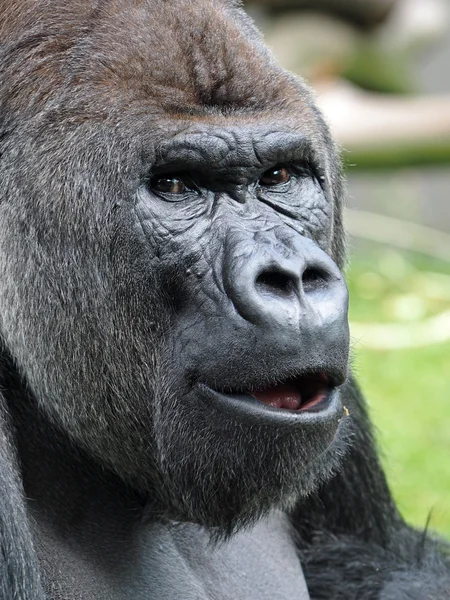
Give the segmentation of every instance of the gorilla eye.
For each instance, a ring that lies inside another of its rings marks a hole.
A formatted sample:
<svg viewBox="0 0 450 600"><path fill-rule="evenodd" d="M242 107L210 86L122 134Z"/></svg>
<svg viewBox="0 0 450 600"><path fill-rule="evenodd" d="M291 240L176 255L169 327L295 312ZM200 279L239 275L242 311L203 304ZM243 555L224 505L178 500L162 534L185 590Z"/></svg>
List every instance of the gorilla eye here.
<svg viewBox="0 0 450 600"><path fill-rule="evenodd" d="M290 171L285 167L277 166L265 171L259 180L260 185L269 187L274 186L281 185L289 182L291 178Z"/></svg>
<svg viewBox="0 0 450 600"><path fill-rule="evenodd" d="M189 188L181 178L175 176L171 177L170 176L166 177L156 177L151 180L150 185L151 189L155 191L164 193L171 194L181 195L186 193Z"/></svg>

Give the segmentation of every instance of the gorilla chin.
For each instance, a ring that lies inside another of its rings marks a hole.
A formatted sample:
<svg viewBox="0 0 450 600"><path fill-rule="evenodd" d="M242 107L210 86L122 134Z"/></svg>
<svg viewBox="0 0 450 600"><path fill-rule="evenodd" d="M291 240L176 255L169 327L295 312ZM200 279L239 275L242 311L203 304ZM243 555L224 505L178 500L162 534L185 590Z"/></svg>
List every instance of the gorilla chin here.
<svg viewBox="0 0 450 600"><path fill-rule="evenodd" d="M157 465L164 494L157 503L152 502L151 509L177 521L190 521L209 527L213 537L229 536L243 527L251 525L274 509L291 510L300 498L310 494L336 471L346 450L348 438L348 420L342 418L344 413L339 386L344 380L322 372L289 378L278 384L245 392L230 390L219 391L199 382L181 401L174 396L171 403L166 403L154 425L157 444Z"/></svg>

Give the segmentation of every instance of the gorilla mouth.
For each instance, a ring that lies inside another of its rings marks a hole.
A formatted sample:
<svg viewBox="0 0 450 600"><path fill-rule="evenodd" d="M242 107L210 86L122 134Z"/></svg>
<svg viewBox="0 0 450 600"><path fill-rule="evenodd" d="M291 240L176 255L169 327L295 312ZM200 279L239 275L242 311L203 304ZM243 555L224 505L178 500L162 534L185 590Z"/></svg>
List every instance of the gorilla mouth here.
<svg viewBox="0 0 450 600"><path fill-rule="evenodd" d="M259 401L268 406L278 409L282 409L294 411L307 411L313 409L318 410L325 404L331 390L334 386L331 381L329 376L324 373L309 375L297 377L267 388L251 391L250 394Z"/></svg>
<svg viewBox="0 0 450 600"><path fill-rule="evenodd" d="M345 377L332 375L321 372L313 374L306 374L286 379L279 383L262 388L252 387L245 389L237 390L227 389L219 391L201 383L197 384L196 388L202 398L214 402L214 406L234 415L240 415L253 421L262 419L282 423L311 423L338 419L343 410L340 398L339 387L345 381Z"/></svg>

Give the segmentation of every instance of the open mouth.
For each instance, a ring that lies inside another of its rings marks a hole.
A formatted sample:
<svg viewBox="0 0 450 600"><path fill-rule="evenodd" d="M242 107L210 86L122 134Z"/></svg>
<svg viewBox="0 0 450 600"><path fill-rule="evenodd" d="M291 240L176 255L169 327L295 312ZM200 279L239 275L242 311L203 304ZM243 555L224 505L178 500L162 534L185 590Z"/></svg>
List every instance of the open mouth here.
<svg viewBox="0 0 450 600"><path fill-rule="evenodd" d="M319 373L292 378L288 380L273 386L257 390L250 391L250 394L259 401L266 405L277 409L281 409L293 411L307 411L312 409L317 410L326 402L332 388L334 387L328 375L324 373Z"/></svg>
<svg viewBox="0 0 450 600"><path fill-rule="evenodd" d="M234 417L241 417L251 422L258 423L262 420L268 423L291 426L297 424L304 426L311 424L321 424L325 426L330 423L338 423L344 410L340 398L340 385L345 381L342 376L321 372L288 378L280 383L258 389L256 385L241 391L229 389L221 391L215 390L204 384L199 383L196 387L200 395L217 410L224 411Z"/></svg>

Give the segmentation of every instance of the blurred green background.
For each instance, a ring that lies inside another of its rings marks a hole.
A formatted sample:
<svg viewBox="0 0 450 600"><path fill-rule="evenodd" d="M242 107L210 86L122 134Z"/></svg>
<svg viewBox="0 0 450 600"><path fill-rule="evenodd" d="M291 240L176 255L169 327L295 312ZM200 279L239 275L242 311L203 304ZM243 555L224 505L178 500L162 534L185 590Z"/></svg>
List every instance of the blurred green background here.
<svg viewBox="0 0 450 600"><path fill-rule="evenodd" d="M430 513L431 528L450 538L450 340L437 343L426 343L427 321L448 310L450 303L450 264L412 252L406 252L381 244L358 243L353 249L353 260L347 274L351 301L350 310L351 320L363 326L352 328L353 366L367 398L376 428L385 468L395 497L402 512L409 522L423 529ZM364 324L387 324L384 338L378 342L381 347L371 348L370 331L364 332ZM398 343L396 328L392 328L392 341L389 340L389 325L394 323L406 332L405 347L389 347ZM426 323L424 327L414 335L417 325ZM450 315L446 324L450 325Z"/></svg>

